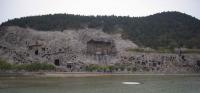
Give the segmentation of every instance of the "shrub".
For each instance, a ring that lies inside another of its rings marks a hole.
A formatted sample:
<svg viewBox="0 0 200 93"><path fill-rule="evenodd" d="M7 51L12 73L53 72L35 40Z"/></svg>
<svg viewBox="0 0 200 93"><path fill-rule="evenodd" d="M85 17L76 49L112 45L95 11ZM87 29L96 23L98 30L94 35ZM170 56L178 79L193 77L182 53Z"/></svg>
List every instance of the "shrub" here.
<svg viewBox="0 0 200 93"><path fill-rule="evenodd" d="M41 66L43 71L44 70L51 70L55 69L55 66L51 64L42 63Z"/></svg>
<svg viewBox="0 0 200 93"><path fill-rule="evenodd" d="M138 70L136 69L138 68L134 67L132 68L132 72L134 72Z"/></svg>
<svg viewBox="0 0 200 93"><path fill-rule="evenodd" d="M125 51L132 52L137 52L148 53L152 53L157 52L155 50L147 48L129 48Z"/></svg>
<svg viewBox="0 0 200 93"><path fill-rule="evenodd" d="M174 50L175 49L171 48L160 47L156 49L158 51L156 52L163 53L174 53Z"/></svg>
<svg viewBox="0 0 200 93"><path fill-rule="evenodd" d="M25 66L25 70L32 71L45 70L51 70L55 69L55 66L50 64L42 63L32 63L30 64L29 64ZM22 66L22 68L23 68L23 67Z"/></svg>
<svg viewBox="0 0 200 93"><path fill-rule="evenodd" d="M128 66L127 71L131 71L131 68L129 67Z"/></svg>
<svg viewBox="0 0 200 93"><path fill-rule="evenodd" d="M101 68L97 65L93 64L89 64L91 65L86 66L86 71L91 71L89 72L100 70Z"/></svg>
<svg viewBox="0 0 200 93"><path fill-rule="evenodd" d="M24 64L12 64L12 65L4 61L0 61L0 70L12 70L10 69L15 70L23 70L32 71L47 70L54 70L55 68L55 66L51 64L43 63L38 63Z"/></svg>
<svg viewBox="0 0 200 93"><path fill-rule="evenodd" d="M116 67L114 66L108 66L110 72L113 72L114 71Z"/></svg>
<svg viewBox="0 0 200 93"><path fill-rule="evenodd" d="M141 48L129 48L125 51L137 52L145 52L145 50Z"/></svg>
<svg viewBox="0 0 200 93"><path fill-rule="evenodd" d="M100 72L109 72L107 71L112 72L116 69L115 68L114 66L104 66L93 64L91 64L85 67L87 68L84 70L91 72L95 71Z"/></svg>
<svg viewBox="0 0 200 93"><path fill-rule="evenodd" d="M27 68L26 69L27 65L28 64L14 64L13 67L14 70L26 70Z"/></svg>
<svg viewBox="0 0 200 93"><path fill-rule="evenodd" d="M0 59L0 70L4 70L3 71L7 70L11 70L12 69L12 65L9 63L8 63L4 60Z"/></svg>

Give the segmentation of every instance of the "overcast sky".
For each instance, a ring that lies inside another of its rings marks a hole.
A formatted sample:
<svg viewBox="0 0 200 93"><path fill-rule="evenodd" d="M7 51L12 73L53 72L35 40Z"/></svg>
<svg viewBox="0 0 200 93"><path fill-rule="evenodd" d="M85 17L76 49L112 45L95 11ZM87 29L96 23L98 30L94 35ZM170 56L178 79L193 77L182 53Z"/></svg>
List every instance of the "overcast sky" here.
<svg viewBox="0 0 200 93"><path fill-rule="evenodd" d="M9 19L17 18L26 16L37 15L45 14L64 13L76 14L87 15L112 15L112 14L116 15L127 16L127 15L132 16L145 16L156 13L164 11L178 11L186 13L200 19L200 0L0 0L0 23L1 23L8 20Z"/></svg>

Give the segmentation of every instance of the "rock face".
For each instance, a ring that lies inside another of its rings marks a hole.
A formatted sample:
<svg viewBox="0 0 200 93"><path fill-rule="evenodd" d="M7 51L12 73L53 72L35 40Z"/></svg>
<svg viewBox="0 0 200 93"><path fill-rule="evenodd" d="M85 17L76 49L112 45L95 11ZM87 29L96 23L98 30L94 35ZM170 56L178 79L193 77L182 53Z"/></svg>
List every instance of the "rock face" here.
<svg viewBox="0 0 200 93"><path fill-rule="evenodd" d="M111 65L124 66L124 69L120 68L115 71L121 71L125 69L128 71L131 69L131 71L138 71L145 72L143 71L152 72L195 72L199 71L200 63L200 56L196 54L179 55L175 54L169 54L147 53L136 53L125 51L129 48L137 48L137 45L128 40L123 40L120 34L112 34L112 35L104 33L101 29L91 29L85 28L87 29L71 30L65 30L61 32L59 31L37 31L32 29L16 27L14 25L9 27L5 27L0 29L0 57L6 59L11 63L16 64L27 64L35 62L43 62L53 64L59 68L65 71L81 71L82 67L83 67L89 64L107 65Z"/></svg>
<svg viewBox="0 0 200 93"><path fill-rule="evenodd" d="M200 55L194 54L183 54L185 55L170 54L164 53L166 54L154 53L126 53L128 54L121 55L119 59L120 59L118 63L121 64L127 65L127 68L134 68L133 70L141 72L148 72L171 73L185 73L194 72L198 72L199 70L200 64L199 66L200 60L199 62L200 56Z"/></svg>

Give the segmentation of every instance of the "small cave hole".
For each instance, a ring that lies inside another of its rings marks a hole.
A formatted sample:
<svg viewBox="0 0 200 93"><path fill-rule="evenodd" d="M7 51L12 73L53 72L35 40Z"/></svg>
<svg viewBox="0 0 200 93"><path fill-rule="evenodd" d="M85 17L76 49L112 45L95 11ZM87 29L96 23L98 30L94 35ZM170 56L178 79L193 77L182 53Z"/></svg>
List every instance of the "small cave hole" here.
<svg viewBox="0 0 200 93"><path fill-rule="evenodd" d="M67 64L67 68L71 69L72 68L72 64Z"/></svg>
<svg viewBox="0 0 200 93"><path fill-rule="evenodd" d="M181 57L183 61L186 61L185 56L183 56Z"/></svg>
<svg viewBox="0 0 200 93"><path fill-rule="evenodd" d="M200 67L200 60L197 61L197 66Z"/></svg>
<svg viewBox="0 0 200 93"><path fill-rule="evenodd" d="M45 48L42 48L43 51L45 51Z"/></svg>
<svg viewBox="0 0 200 93"><path fill-rule="evenodd" d="M158 65L155 63L153 63L153 66L156 67Z"/></svg>
<svg viewBox="0 0 200 93"><path fill-rule="evenodd" d="M38 55L39 54L38 50L35 50L35 55Z"/></svg>
<svg viewBox="0 0 200 93"><path fill-rule="evenodd" d="M54 63L56 66L60 66L60 62L59 59L55 59Z"/></svg>

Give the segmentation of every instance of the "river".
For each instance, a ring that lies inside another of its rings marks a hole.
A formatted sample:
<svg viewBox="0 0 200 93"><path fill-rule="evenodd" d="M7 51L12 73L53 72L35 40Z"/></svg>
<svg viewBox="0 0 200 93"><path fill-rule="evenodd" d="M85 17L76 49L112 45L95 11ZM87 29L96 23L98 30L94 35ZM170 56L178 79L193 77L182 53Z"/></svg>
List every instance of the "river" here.
<svg viewBox="0 0 200 93"><path fill-rule="evenodd" d="M120 75L113 75L109 76L104 76L82 77L31 77L0 77L0 93L200 93L200 76L196 75L187 76L181 75ZM141 84L127 84L122 82L137 82Z"/></svg>

